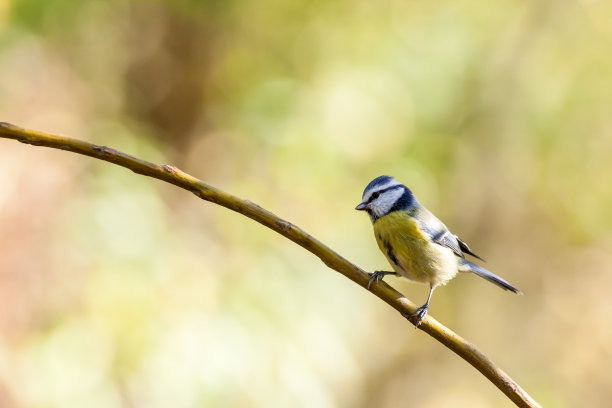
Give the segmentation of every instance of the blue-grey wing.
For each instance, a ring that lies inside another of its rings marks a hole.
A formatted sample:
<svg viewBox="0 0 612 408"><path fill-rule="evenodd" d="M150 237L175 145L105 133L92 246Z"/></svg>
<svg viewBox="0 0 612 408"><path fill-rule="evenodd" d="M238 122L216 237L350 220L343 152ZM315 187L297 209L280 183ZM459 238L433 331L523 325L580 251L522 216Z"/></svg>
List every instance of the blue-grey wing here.
<svg viewBox="0 0 612 408"><path fill-rule="evenodd" d="M453 234L448 230L445 231L441 231L437 236L432 237L433 241L438 244L450 248L458 257L464 258L465 256L462 250L461 241Z"/></svg>
<svg viewBox="0 0 612 408"><path fill-rule="evenodd" d="M462 258L465 258L465 253L484 261L481 257L472 252L468 245L457 236L450 232L446 226L436 217L424 207L420 207L413 215L419 222L423 230L430 238L435 243L451 249L456 255Z"/></svg>
<svg viewBox="0 0 612 408"><path fill-rule="evenodd" d="M460 242L456 236L450 232L446 226L436 217L424 207L420 207L413 213L413 217L418 221L424 233L428 235L433 242L442 246L449 248L458 256L462 258L465 257L462 250Z"/></svg>

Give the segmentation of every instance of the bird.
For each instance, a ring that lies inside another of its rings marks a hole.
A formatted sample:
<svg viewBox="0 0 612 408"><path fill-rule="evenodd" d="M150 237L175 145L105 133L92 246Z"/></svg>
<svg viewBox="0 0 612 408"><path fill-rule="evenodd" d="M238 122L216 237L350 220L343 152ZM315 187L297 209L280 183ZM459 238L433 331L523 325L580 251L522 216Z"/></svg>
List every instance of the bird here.
<svg viewBox="0 0 612 408"><path fill-rule="evenodd" d="M356 210L365 211L370 217L378 246L393 268L393 272L385 271L375 271L371 275L367 286L369 290L373 283L383 280L386 275L398 275L417 282L428 283L430 287L427 301L412 314L403 314L410 320L415 319L415 327L419 326L427 314L433 292L439 286L444 285L460 272L471 272L506 290L519 294L523 293L505 280L482 267L466 259L466 254L483 261L483 259L474 253L466 243L453 233L434 215L421 204L410 189L390 176L383 175L376 178L367 185L362 196L362 202L356 206Z"/></svg>

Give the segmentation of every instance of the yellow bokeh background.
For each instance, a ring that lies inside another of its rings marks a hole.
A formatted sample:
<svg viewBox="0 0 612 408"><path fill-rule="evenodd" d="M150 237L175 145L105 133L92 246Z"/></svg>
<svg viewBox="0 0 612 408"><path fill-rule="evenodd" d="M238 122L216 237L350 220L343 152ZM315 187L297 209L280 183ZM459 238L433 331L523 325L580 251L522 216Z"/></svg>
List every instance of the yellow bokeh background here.
<svg viewBox="0 0 612 408"><path fill-rule="evenodd" d="M386 173L409 185L419 199L488 262L484 265L524 291L517 297L471 275L461 275L434 295L429 313L479 347L545 407L606 407L612 399L612 296L612 160L612 3L598 0L565 2L405 1L21 0L0 0L0 120L109 146L149 161L171 164L223 190L251 200L309 232L367 271L389 268L376 246L368 217L353 210L367 182ZM83 156L0 139L0 408L114 407L510 407L512 402L469 365L419 330L371 294L330 269L305 250L248 219L174 187ZM427 287L390 277L385 280L419 305L426 299Z"/></svg>

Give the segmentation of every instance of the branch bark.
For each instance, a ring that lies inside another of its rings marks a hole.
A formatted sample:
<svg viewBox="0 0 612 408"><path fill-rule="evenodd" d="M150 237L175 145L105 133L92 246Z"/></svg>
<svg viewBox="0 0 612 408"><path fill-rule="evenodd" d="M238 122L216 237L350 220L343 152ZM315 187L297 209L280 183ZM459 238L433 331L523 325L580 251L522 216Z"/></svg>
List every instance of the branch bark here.
<svg viewBox="0 0 612 408"><path fill-rule="evenodd" d="M65 150L113 163L131 170L136 173L168 182L193 193L201 199L215 203L244 215L273 230L301 246L318 257L330 268L342 274L367 290L369 275L361 269L341 256L318 240L297 226L275 215L269 211L250 201L239 198L211 186L171 165L160 165L148 162L105 146L97 145L71 138L26 129L0 121L0 137L16 140L27 144ZM419 328L443 344L477 369L519 407L541 407L520 386L498 367L474 345L464 339L440 323L428 314ZM413 314L416 310L417 306L383 281L372 285L370 291L376 296L401 313Z"/></svg>

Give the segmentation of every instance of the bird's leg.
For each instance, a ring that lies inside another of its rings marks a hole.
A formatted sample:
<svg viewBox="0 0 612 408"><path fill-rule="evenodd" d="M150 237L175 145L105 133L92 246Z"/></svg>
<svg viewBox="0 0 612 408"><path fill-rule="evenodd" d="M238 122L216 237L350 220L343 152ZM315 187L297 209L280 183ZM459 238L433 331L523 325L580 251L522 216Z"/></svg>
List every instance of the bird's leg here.
<svg viewBox="0 0 612 408"><path fill-rule="evenodd" d="M372 283L382 281L385 275L397 275L397 272L379 271L374 271L376 272L370 274L370 278L367 287L369 290Z"/></svg>
<svg viewBox="0 0 612 408"><path fill-rule="evenodd" d="M418 308L414 314L402 313L403 316L410 320L415 317L417 318L415 325L415 329L419 326L427 314L431 297L436 286L432 284L430 287L429 295L427 300L425 304Z"/></svg>

